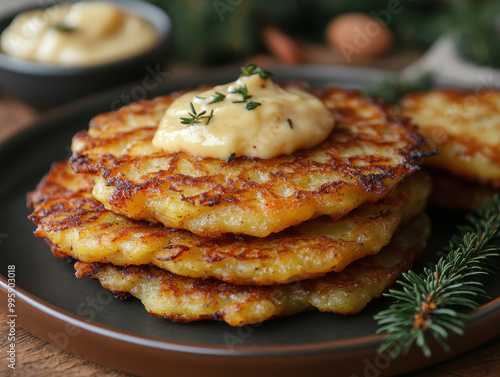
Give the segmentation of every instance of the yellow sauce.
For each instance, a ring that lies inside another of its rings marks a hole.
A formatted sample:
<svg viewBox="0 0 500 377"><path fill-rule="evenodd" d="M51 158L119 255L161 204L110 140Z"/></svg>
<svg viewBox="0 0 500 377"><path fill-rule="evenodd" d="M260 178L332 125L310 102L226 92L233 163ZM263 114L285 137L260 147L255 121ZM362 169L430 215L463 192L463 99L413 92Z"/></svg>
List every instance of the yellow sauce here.
<svg viewBox="0 0 500 377"><path fill-rule="evenodd" d="M154 46L158 42L159 37L155 29L148 21L126 12L114 3L96 1L59 5L43 10L30 11L17 16L8 28L1 34L1 50L8 55L26 60L72 67L91 66L113 62L139 54Z"/></svg>
<svg viewBox="0 0 500 377"><path fill-rule="evenodd" d="M154 146L170 153L174 153L183 150L197 156L226 159L234 153L236 157L245 156L266 159L282 155L289 155L297 150L314 147L326 139L334 127L334 119L331 113L317 97L298 89L284 89L275 84L271 79L264 79L255 74L250 76L240 77L237 81L202 92L197 91L188 93L175 100L167 110L153 139ZM192 119L190 102L197 114L204 113L196 124L183 124L181 118ZM245 85L249 96L245 102L238 102L244 99L242 93L231 93ZM247 111L246 106L251 100L261 105ZM217 92L225 96L223 100L211 104L217 97Z"/></svg>

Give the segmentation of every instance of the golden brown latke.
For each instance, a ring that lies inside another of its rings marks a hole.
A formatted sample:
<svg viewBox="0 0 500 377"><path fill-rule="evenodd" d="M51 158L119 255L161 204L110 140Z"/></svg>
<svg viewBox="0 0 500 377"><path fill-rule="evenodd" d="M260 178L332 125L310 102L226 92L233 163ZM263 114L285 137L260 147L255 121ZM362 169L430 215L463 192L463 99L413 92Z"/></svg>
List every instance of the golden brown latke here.
<svg viewBox="0 0 500 377"><path fill-rule="evenodd" d="M108 209L135 219L161 222L169 227L185 229L205 237L227 233L244 234L262 237L325 214L335 217L341 217L364 203L373 203L383 197L407 175L417 170L416 160L429 152L423 138L415 132L411 124L392 115L392 108L375 100L362 98L359 92L339 89L311 89L335 115L336 128L323 143L312 149L298 151L290 156L282 156L266 160L242 157L229 163L217 159L197 157L184 152L167 154L154 147L151 142L163 113L177 94L131 104L118 111L99 115L92 120L89 130L78 133L74 138L72 164L75 172L95 174L93 194Z"/></svg>
<svg viewBox="0 0 500 377"><path fill-rule="evenodd" d="M420 127L421 133L433 141L440 150L440 154L425 160L425 165L433 168L442 170L471 181L488 184L500 189L500 91L491 89L479 91L464 91L453 89L444 89L412 94L405 97L401 102L401 115L412 118Z"/></svg>
<svg viewBox="0 0 500 377"><path fill-rule="evenodd" d="M230 283L266 285L282 283L325 275L331 271L341 271L354 260L377 253L389 242L394 233L424 209L430 189L430 180L426 173L420 172L411 176L376 204L365 204L342 219L334 220L326 215L264 238L228 234L218 239L207 239L183 230L166 228L162 225L153 225L143 221L135 221L107 210L90 194L93 184L92 175L74 174L66 161L54 165L50 172L29 196L30 205L36 209L30 217L37 225L36 236L48 239L53 247L80 261L108 263L124 266L131 265L152 264L179 275L197 278L213 277Z"/></svg>
<svg viewBox="0 0 500 377"><path fill-rule="evenodd" d="M149 313L176 321L187 322L205 319L222 320L233 326L239 326L263 321L278 316L288 316L299 312L316 309L326 312L333 312L341 314L355 314L362 310L368 302L382 294L403 272L411 267L414 260L424 248L429 232L428 218L424 215L411 223L390 242L379 254L361 259L350 265L341 273L330 273L324 277L276 286L241 286L225 283L212 279L204 280L177 276L155 267L143 266L118 267L108 264L79 262L75 264L76 274L79 278L87 277L99 279L103 287L120 295L130 294L140 299Z"/></svg>

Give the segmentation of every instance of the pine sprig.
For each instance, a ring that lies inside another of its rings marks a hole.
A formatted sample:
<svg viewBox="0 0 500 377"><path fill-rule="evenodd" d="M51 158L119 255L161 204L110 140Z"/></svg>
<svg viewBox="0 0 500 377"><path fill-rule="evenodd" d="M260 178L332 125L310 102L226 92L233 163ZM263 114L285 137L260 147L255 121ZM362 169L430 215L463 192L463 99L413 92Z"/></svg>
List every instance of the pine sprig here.
<svg viewBox="0 0 500 377"><path fill-rule="evenodd" d="M363 95L367 97L379 97L392 104L397 104L401 98L408 94L415 92L427 90L431 87L432 82L432 78L431 74L427 72L424 72L412 79L409 79L402 76L384 76L369 85L363 89Z"/></svg>
<svg viewBox="0 0 500 377"><path fill-rule="evenodd" d="M482 208L467 216L468 225L459 227L461 234L452 237L448 246L440 253L441 257L437 263L428 267L420 274L410 271L404 274L405 281L396 282L402 289L392 289L385 295L396 300L389 308L378 313L375 317L380 327L377 333L388 332L387 336L379 349L379 354L389 349L391 357L396 357L401 353L407 353L415 342L427 357L432 353L426 341L430 335L446 350L450 350L447 341L448 333L452 332L463 335L462 328L468 315L459 312L460 308L474 309L479 306L478 299L487 296L479 279L496 271L495 262L500 255L500 194L495 197L484 202Z"/></svg>

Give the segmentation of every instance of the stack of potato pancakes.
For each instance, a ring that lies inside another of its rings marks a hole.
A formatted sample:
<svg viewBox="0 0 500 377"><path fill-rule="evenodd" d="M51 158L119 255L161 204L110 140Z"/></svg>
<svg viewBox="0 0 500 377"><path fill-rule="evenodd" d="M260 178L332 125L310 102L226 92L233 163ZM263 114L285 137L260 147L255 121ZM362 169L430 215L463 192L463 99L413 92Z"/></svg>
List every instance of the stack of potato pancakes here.
<svg viewBox="0 0 500 377"><path fill-rule="evenodd" d="M29 218L37 224L36 236L45 238L56 256L75 259L76 276L97 278L103 287L122 297L132 295L140 299L151 314L183 322L205 319L223 320L235 327L312 309L343 314L356 314L372 299L381 295L421 253L429 233L429 223L424 211L430 188L430 178L417 167L423 156L431 153L426 141L409 121L398 118L391 107L377 100L364 98L356 91L333 88L307 89L321 100L335 117L335 128L325 141L313 148L268 159L241 157L225 160L194 156L183 151L167 153L153 146L152 139L167 108L182 92L134 103L114 112L98 115L91 121L89 130L80 132L73 139L73 155L70 161L56 163L27 200L34 211Z"/></svg>

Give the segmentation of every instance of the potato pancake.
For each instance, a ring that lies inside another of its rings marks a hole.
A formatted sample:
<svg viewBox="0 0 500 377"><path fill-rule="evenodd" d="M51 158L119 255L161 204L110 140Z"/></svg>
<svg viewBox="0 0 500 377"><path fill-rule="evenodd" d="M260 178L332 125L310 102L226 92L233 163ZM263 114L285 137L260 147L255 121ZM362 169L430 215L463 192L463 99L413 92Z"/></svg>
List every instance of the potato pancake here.
<svg viewBox="0 0 500 377"><path fill-rule="evenodd" d="M93 176L86 174L75 174L67 162L62 162L55 165L29 197L30 206L36 209L30 217L37 225L36 236L48 239L55 249L83 262L110 263L121 266L151 264L179 275L200 278L213 277L230 283L263 285L278 284L320 276L332 271L340 272L352 262L367 255L377 254L390 240L395 232L423 211L430 191L430 178L423 172L415 173L395 188L385 197L375 204L366 204L341 219L335 220L325 215L263 238L228 234L216 239L203 238L185 230L167 228L160 224L151 224L144 221L136 221L109 211L92 196Z"/></svg>
<svg viewBox="0 0 500 377"><path fill-rule="evenodd" d="M75 264L76 274L79 278L88 277L98 279L103 287L121 296L132 295L140 299L150 314L167 318L174 321L187 322L205 319L220 320L234 326L256 323L278 316L288 316L299 312L316 309L322 311L343 314L355 314L362 310L368 302L379 296L396 281L400 274L411 267L415 258L423 249L429 233L429 224L428 219L424 214L411 223L401 232L376 256L368 256L350 265L341 273L330 273L324 277L276 286L238 286L211 279L206 280L181 277L152 266L117 267L109 264L79 262Z"/></svg>
<svg viewBox="0 0 500 377"><path fill-rule="evenodd" d="M96 177L92 195L109 210L128 216L132 219L163 223L167 227L187 230L204 237L214 237L226 233L242 234L263 237L322 215L339 218L365 203L374 203L383 197L407 175L418 170L417 163L422 156L431 153L423 137L416 133L411 123L394 117L392 108L376 100L364 98L356 91L331 88L309 90L322 100L335 117L335 129L324 142L312 149L298 151L291 155L266 159L240 157L229 163L219 159L197 157L184 152L169 154L153 146L152 141L160 120L168 106L180 93L127 105L118 111L99 115L91 121L89 130L80 132L74 137L72 165L75 172L92 174Z"/></svg>
<svg viewBox="0 0 500 377"><path fill-rule="evenodd" d="M500 92L494 89L478 91L463 91L452 89L436 90L408 95L401 102L401 114L410 118L419 124L421 133L433 141L440 150L440 154L425 160L425 165L434 168L446 171L468 180L487 184L500 189Z"/></svg>

